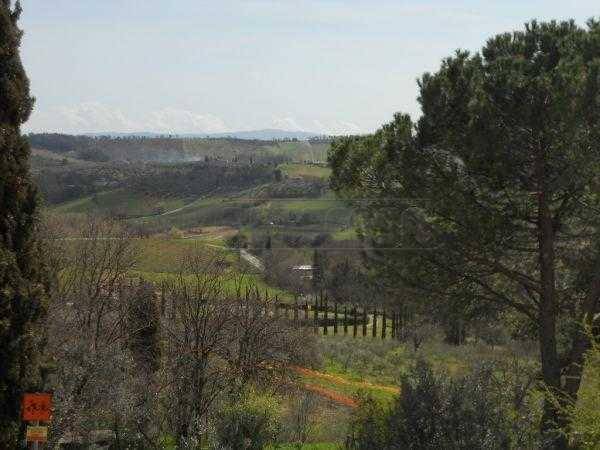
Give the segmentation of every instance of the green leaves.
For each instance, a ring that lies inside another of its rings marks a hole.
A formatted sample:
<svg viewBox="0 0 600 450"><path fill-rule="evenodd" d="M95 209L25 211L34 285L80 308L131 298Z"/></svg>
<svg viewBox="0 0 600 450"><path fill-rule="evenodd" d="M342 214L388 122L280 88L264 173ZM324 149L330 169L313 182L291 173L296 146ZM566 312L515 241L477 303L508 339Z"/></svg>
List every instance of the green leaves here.
<svg viewBox="0 0 600 450"><path fill-rule="evenodd" d="M419 83L422 114L414 129L409 117L400 115L372 136L340 140L332 146L330 161L333 170L332 187L341 196L349 200L360 214L365 245L373 247L371 263L392 288L406 290L414 303L444 301L437 310L447 315L501 315L504 310L512 310L536 325L545 383L574 397L579 388L585 341L562 325L581 322L600 312L600 285L596 262L600 257L600 199L597 192L600 155L600 23L590 20L587 30L570 22L527 23L525 30L499 35L489 39L479 55L460 51L444 60L438 72L424 74ZM416 208L428 240L416 239L404 225L407 211ZM547 404L543 430L551 431L553 421L561 420L559 411ZM566 370L570 376L562 379L560 373Z"/></svg>
<svg viewBox="0 0 600 450"><path fill-rule="evenodd" d="M48 297L48 279L35 236L37 200L36 191L29 177L29 147L27 142L20 134L20 125L26 121L32 109L33 101L29 94L29 83L19 57L19 47L22 33L15 25L21 11L19 2L12 11L8 0L0 3L0 318L0 405L0 448L17 448L19 439L20 415L20 397L26 389L39 389L39 353L44 334L39 324L45 315Z"/></svg>
<svg viewBox="0 0 600 450"><path fill-rule="evenodd" d="M539 192L544 191L558 233L556 245L572 241L572 233L584 228L595 233L597 218L589 213L598 207L596 180L600 161L599 129L600 53L599 25L592 21L587 31L571 22L528 23L524 31L502 34L490 39L479 55L461 51L444 60L438 72L424 74L419 83L423 115L415 126L407 115L399 115L372 136L340 139L333 144L329 158L333 171L331 182L333 189L352 203L361 213L366 233L391 248L402 242L402 216L407 206L418 205L434 239L421 248L417 241L413 247L425 252L397 252L384 258L383 265L403 265L403 275L411 274L406 268L416 259L420 268L411 285L431 285L431 278L445 278L450 273L471 291L483 283L493 296L505 297L506 291L520 292L516 300L535 308L535 293L523 294L525 289L532 289L537 281L537 224ZM536 168L536 160L543 168L542 176ZM436 247L435 253L425 250ZM533 279L527 284L525 276Z"/></svg>

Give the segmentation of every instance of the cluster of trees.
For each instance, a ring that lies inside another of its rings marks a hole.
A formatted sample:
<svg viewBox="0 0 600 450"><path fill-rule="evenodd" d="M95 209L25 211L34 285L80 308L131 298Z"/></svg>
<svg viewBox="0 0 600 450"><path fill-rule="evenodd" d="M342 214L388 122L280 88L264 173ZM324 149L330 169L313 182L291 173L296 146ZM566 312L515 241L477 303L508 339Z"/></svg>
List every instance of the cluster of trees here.
<svg viewBox="0 0 600 450"><path fill-rule="evenodd" d="M598 179L600 160L600 22L591 20L584 29L571 22L529 23L523 31L495 36L476 54L460 51L443 61L440 71L423 75L419 83L422 115L417 122L402 113L373 135L335 139L329 156L332 188L359 213L359 235L363 243L364 269L339 260L329 266L323 255L316 251L313 290L321 286L345 301L360 292L348 287L362 284L370 299L400 299L421 316L446 317L450 342L463 343L469 321L508 319L523 329L522 337L539 341L540 384L545 394L539 417L528 417L525 402L531 381L498 379L499 369L477 371L463 379L444 378L421 364L404 380L398 402L388 411L365 400L348 445L360 448L550 448L560 450L579 445L598 446L596 405L581 388L584 375L590 380L585 389L597 389L598 339L600 304L600 202ZM256 399L255 389L276 390L289 364L310 361L310 338L285 319L269 315L268 299L246 292L231 293L218 270L223 262L190 256L180 275L158 293L153 284L126 280L137 254L127 233L117 223L94 220L78 225L79 237L73 239L39 225L38 198L29 173L29 145L19 132L34 105L19 56L21 33L17 26L21 5L2 0L0 9L0 297L0 448L18 448L24 429L19 419L21 395L26 391L52 389L56 398L52 436L73 442L87 442L107 428L111 439L148 447L163 445L165 436L173 437L177 446L201 445L208 436L227 446L262 445L263 437L273 433L269 415L270 399ZM96 138L43 135L29 137L36 146L93 160L187 160L200 157L206 161L186 167L149 165L125 179L134 189L195 194L233 186L241 189L278 177L271 164L258 164L249 154L265 146L253 141L158 138ZM270 238L264 254L274 256ZM539 433L530 432L533 422L539 422ZM509 394L497 386L516 386ZM211 157L223 150L228 156Z"/></svg>
<svg viewBox="0 0 600 450"><path fill-rule="evenodd" d="M43 134L29 134L28 138L33 148L39 148L85 160L98 162L109 161L159 161L164 162L195 161L206 158L211 158L226 161L235 159L246 162L264 152L264 148L274 143L264 141L227 138L181 138L166 136L157 137L135 136L112 137L108 136L78 136L50 133Z"/></svg>
<svg viewBox="0 0 600 450"><path fill-rule="evenodd" d="M360 212L364 240L369 249L368 260L380 278L415 295L416 299L468 309L482 305L512 316L530 329L539 343L542 380L559 401L546 400L541 426L548 448L567 448L565 436L552 430L569 427L569 417L561 412L561 406L577 397L582 377L583 359L590 341L582 326L590 326L600 310L600 274L597 269L600 256L598 176L600 165L600 23L591 19L585 29L572 22L529 23L523 31L498 35L490 39L480 53L472 54L462 51L444 60L439 72L425 74L419 82L419 100L424 113L416 123L402 113L372 136L338 139L333 145L329 160L333 169L332 187Z"/></svg>
<svg viewBox="0 0 600 450"><path fill-rule="evenodd" d="M119 165L83 166L66 164L42 168L36 171L34 178L44 200L48 205L57 204L81 198L104 190L121 186L125 179L131 176L131 172L135 169L127 165Z"/></svg>
<svg viewBox="0 0 600 450"><path fill-rule="evenodd" d="M348 448L360 450L403 449L409 450L436 449L457 449L464 450L481 449L492 450L540 448L539 434L535 432L535 414L531 414L528 404L533 401L522 387L530 382L511 366L483 366L462 377L453 378L445 374L436 373L425 361L419 361L402 379L400 395L389 409L367 395L361 399L361 406L354 415Z"/></svg>
<svg viewBox="0 0 600 450"><path fill-rule="evenodd" d="M526 449L545 448L548 444L538 430L537 425L543 413L539 399L545 395L557 405L570 422L569 429L557 430L567 439L571 448L582 450L596 450L600 444L600 412L597 405L600 382L600 342L589 329L591 346L586 356L585 375L587 381L578 398L565 404L552 392L531 388L537 385L536 375L526 360L515 359L478 362L465 374L455 377L435 369L421 358L402 376L400 394L392 405L385 405L368 395L360 396L360 405L353 415L347 448L366 450L393 449L433 449L442 448L465 449Z"/></svg>
<svg viewBox="0 0 600 450"><path fill-rule="evenodd" d="M31 145L35 148L43 148L55 153L63 154L76 153L79 149L88 147L87 143L92 139L85 136L77 136L55 133L44 133L40 134L29 134L28 138Z"/></svg>
<svg viewBox="0 0 600 450"><path fill-rule="evenodd" d="M50 204L61 203L111 189L122 188L134 193L141 193L159 196L163 195L184 197L201 195L213 192L230 192L249 188L275 180L275 165L270 163L251 164L233 163L225 163L221 161L207 161L194 163L178 164L146 163L133 164L121 163L111 163L91 166L87 165L63 165L44 168L36 172L35 179L45 200Z"/></svg>
<svg viewBox="0 0 600 450"><path fill-rule="evenodd" d="M231 403L253 390L274 392L286 381L289 364L308 364L312 356L310 335L286 319L272 316L270 300L260 296L253 288L225 289L237 280L224 279L221 268L225 263L218 255L190 254L182 264L180 275L158 287L148 282L127 279L129 272L135 265L137 254L135 243L118 223L91 219L79 224L79 237L66 239L54 230L63 229L62 220L55 218L50 221L46 237L48 253L46 257L60 278L47 316L46 378L44 388L54 391L55 408L52 424L53 445L58 442L89 443L101 433L124 446L136 444L141 448L159 447L166 437L174 439L178 448L196 445L207 439L227 439L217 431L225 425L220 421L221 413L231 408Z"/></svg>
<svg viewBox="0 0 600 450"><path fill-rule="evenodd" d="M295 199L304 198L317 198L322 196L328 188L326 180L315 179L311 180L283 178L278 168L275 174L275 179L276 183L272 183L257 191L256 196L259 198L291 198Z"/></svg>
<svg viewBox="0 0 600 450"><path fill-rule="evenodd" d="M136 192L149 192L159 194L168 194L182 196L198 196L213 192L225 193L238 191L273 181L274 177L274 166L269 164L228 164L203 162L183 165L147 165L144 172L127 180L127 187Z"/></svg>

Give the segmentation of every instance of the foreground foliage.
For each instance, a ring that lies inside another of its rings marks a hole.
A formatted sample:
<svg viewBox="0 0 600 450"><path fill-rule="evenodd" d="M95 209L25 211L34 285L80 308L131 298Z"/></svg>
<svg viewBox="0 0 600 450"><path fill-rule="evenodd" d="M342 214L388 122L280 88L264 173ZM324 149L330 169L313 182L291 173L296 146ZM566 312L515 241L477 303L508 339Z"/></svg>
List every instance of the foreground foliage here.
<svg viewBox="0 0 600 450"><path fill-rule="evenodd" d="M583 450L594 450L600 448L600 341L597 339L593 339L591 348L586 355L585 361L582 387L578 397L576 400L571 399L565 409L565 413L571 418L571 423L569 427L563 430L569 438L574 446Z"/></svg>
<svg viewBox="0 0 600 450"><path fill-rule="evenodd" d="M364 397L354 420L350 447L362 450L389 449L422 450L431 449L479 450L536 448L539 444L530 424L532 418L519 409L523 402L515 403L515 398L510 398L510 385L497 386L493 368L482 368L466 376L454 379L444 375L435 374L425 362L420 361L402 381L400 396L389 411L369 397Z"/></svg>
<svg viewBox="0 0 600 450"><path fill-rule="evenodd" d="M280 430L279 416L281 407L278 401L274 396L266 394L261 395L254 390L250 389L229 400L229 404L221 410L216 428L217 441L223 448L257 450L261 450L269 444L274 442Z"/></svg>
<svg viewBox="0 0 600 450"><path fill-rule="evenodd" d="M244 435L262 432L260 417L252 430L247 431L264 397L247 395L250 389L267 390L288 381L287 370L289 365L306 363L312 353L310 336L289 320L272 316L272 301L258 294L256 287L238 285L237 290L224 283L223 270L227 265L220 253L210 256L200 250L187 255L184 266L159 288L147 282L127 278L139 257L138 241L132 239L119 222L91 219L80 226L80 238L65 238L59 233L47 239L53 255L52 265L61 276L57 299L52 303L48 320L48 357L53 367L50 385L54 392L55 408L51 432L51 444L64 443L90 445L100 433L112 442L135 442L142 448L154 448L168 436L178 448L200 447L212 440L223 413L221 407L241 399L247 410L233 409L229 417L238 421Z"/></svg>

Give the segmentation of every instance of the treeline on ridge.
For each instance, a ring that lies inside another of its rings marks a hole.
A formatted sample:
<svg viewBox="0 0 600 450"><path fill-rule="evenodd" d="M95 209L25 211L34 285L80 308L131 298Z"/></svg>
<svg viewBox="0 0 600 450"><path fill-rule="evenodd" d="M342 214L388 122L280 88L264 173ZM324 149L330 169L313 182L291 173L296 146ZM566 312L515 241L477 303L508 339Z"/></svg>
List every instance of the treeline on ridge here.
<svg viewBox="0 0 600 450"><path fill-rule="evenodd" d="M201 160L207 157L221 159L227 161L248 161L267 157L278 153L270 150L271 146L277 148L286 141L270 141L227 138L201 138L193 137L187 138L168 136L153 137L139 136L124 136L126 137L72 135L51 133L29 134L28 137L31 147L45 149L58 154L88 161L100 162L115 161L157 161L168 162ZM314 142L323 144L323 139Z"/></svg>

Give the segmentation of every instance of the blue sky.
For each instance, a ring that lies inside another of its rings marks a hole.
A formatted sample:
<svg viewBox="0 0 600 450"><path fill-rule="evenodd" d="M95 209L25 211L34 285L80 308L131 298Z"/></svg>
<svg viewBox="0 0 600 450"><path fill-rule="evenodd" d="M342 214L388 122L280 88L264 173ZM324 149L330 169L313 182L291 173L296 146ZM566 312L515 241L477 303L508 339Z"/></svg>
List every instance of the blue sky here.
<svg viewBox="0 0 600 450"><path fill-rule="evenodd" d="M469 1L305 0L22 0L24 11L21 24L26 33L21 54L37 100L36 109L25 129L29 131L59 131L71 133L110 131L150 131L175 133L227 131L272 128L341 134L373 131L399 110L418 115L416 77L437 68L442 58L459 48L477 51L491 35L520 28L529 19L575 19L582 25L588 17L600 15L598 0Z"/></svg>

